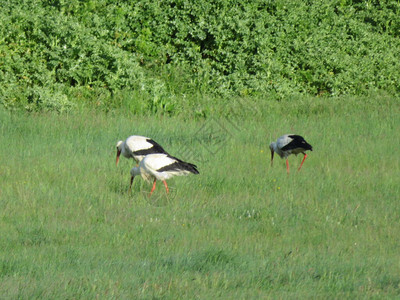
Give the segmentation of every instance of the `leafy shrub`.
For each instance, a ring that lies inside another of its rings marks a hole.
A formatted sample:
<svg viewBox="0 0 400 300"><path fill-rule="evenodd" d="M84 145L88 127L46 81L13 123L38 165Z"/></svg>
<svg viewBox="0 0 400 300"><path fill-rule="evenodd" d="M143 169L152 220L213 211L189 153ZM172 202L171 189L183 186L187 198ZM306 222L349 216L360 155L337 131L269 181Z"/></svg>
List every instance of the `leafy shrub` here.
<svg viewBox="0 0 400 300"><path fill-rule="evenodd" d="M60 113L67 112L74 108L75 104L68 100L68 97L60 91L55 91L49 88L43 87L34 87L28 90L28 102L24 109L31 111L55 111Z"/></svg>
<svg viewBox="0 0 400 300"><path fill-rule="evenodd" d="M5 0L0 3L0 89L1 103L8 108L25 107L32 109L32 102L50 109L60 110L53 100L68 106L71 100L81 102L85 100L72 97L85 88L86 102L90 102L100 94L112 97L99 105L107 110L118 105L139 111L174 113L195 103L182 103L198 95L216 95L220 97L253 96L283 99L293 95L364 95L382 90L395 96L400 96L400 62L397 57L400 50L400 4L396 1L364 1L348 0L324 1L254 0L226 1L180 0L156 1L144 0L132 2L111 1L55 0L40 1L26 0ZM142 101L135 105L119 102L122 97L126 101ZM123 90L129 91L137 98L129 99Z"/></svg>

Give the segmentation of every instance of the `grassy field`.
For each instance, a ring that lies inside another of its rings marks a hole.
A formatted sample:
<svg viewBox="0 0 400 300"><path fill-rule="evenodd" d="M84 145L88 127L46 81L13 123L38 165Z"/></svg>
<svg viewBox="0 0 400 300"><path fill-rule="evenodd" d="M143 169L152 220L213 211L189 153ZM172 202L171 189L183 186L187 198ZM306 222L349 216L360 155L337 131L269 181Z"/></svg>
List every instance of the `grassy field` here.
<svg viewBox="0 0 400 300"><path fill-rule="evenodd" d="M212 117L206 120L186 120L182 117L139 117L117 112L107 114L91 112L66 115L0 112L0 298L36 299L153 298L177 299L210 298L239 299L272 298L398 298L400 294L400 173L398 152L400 137L399 104L395 100L383 97L378 99L313 99L293 102L269 103L253 112L237 112L226 118ZM119 167L115 166L116 142L132 134L151 136L174 155L198 165L201 175L176 178L170 181L171 195L166 198L163 185L159 183L153 198L146 197L151 187L140 178L135 179L132 195L128 195L129 171L134 162L122 158ZM302 157L290 157L291 175L287 176L284 161L278 157L271 169L268 144L282 134L290 132L303 135L313 148L299 173L295 171Z"/></svg>

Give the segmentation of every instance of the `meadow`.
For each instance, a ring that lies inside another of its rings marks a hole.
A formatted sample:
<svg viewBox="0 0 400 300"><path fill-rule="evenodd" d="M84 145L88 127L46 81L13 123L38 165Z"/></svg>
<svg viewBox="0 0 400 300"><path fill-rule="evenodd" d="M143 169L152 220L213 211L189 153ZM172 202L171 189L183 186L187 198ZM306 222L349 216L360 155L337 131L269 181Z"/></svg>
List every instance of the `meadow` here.
<svg viewBox="0 0 400 300"><path fill-rule="evenodd" d="M373 98L300 99L296 101L267 102L252 111L239 111L226 117L216 115L206 119L194 119L181 116L137 116L115 110L108 113L92 111L59 114L0 111L0 296L5 299L173 299L340 298L398 298L400 294L400 215L399 134L398 100L390 97L377 96ZM135 178L132 194L128 193L130 169L134 163L123 158L115 167L116 142L132 134L151 136L173 155L198 165L200 175L175 178L169 182L172 194L167 197L162 184L158 184L155 194L149 199L148 194L151 187L140 178ZM268 144L280 135L289 132L303 135L313 148L299 173L295 171L302 157L290 157L291 174L287 175L284 161L278 157L271 168Z"/></svg>

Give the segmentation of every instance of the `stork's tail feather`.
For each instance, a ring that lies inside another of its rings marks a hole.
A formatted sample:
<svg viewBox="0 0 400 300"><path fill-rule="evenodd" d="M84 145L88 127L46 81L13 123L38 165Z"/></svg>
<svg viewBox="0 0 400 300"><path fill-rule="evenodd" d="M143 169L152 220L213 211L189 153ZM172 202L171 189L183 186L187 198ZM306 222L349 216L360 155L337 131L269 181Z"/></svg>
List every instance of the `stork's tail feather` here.
<svg viewBox="0 0 400 300"><path fill-rule="evenodd" d="M175 165L176 169L178 169L188 171L194 174L199 174L199 172L196 165L191 163L185 162L179 159L174 157L177 161L172 165Z"/></svg>
<svg viewBox="0 0 400 300"><path fill-rule="evenodd" d="M177 161L174 162L174 163L157 170L158 172L169 171L187 171L194 174L199 174L199 171L197 170L197 166L191 163L185 162L175 157L169 156Z"/></svg>
<svg viewBox="0 0 400 300"><path fill-rule="evenodd" d="M194 174L199 174L199 171L197 170L197 166L191 163L189 163L181 161L180 164L184 170L186 170Z"/></svg>
<svg viewBox="0 0 400 300"><path fill-rule="evenodd" d="M194 164L183 161L175 157L172 157L177 160L176 165L177 165L181 168L180 169L188 171L194 174L199 174L199 171L197 170L197 166Z"/></svg>

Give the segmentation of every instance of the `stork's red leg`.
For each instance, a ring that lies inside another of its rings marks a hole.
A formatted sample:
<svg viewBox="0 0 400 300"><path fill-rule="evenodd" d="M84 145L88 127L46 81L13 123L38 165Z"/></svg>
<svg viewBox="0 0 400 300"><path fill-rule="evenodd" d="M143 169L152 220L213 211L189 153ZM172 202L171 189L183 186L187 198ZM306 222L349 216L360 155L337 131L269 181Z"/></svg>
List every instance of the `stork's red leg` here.
<svg viewBox="0 0 400 300"><path fill-rule="evenodd" d="M169 193L169 189L165 180L163 180L163 182L165 186L167 194Z"/></svg>
<svg viewBox="0 0 400 300"><path fill-rule="evenodd" d="M298 169L299 172L301 168L307 156L308 155L304 153L304 157L299 168Z"/></svg>
<svg viewBox="0 0 400 300"><path fill-rule="evenodd" d="M287 172L289 175L289 163L287 158L286 161Z"/></svg>
<svg viewBox="0 0 400 300"><path fill-rule="evenodd" d="M154 179L154 181L152 189L151 189L149 197L150 197L155 189L156 185L156 179Z"/></svg>

